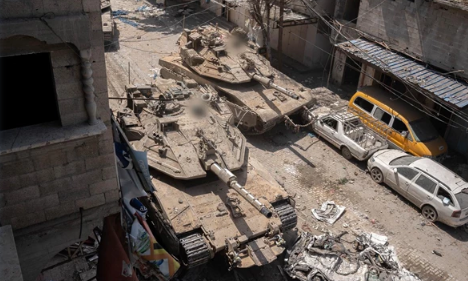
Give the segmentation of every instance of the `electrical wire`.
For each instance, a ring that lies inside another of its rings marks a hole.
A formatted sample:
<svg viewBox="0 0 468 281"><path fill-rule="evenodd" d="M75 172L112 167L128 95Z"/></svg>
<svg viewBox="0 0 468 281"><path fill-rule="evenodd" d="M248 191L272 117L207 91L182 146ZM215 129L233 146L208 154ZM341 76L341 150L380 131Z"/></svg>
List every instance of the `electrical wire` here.
<svg viewBox="0 0 468 281"><path fill-rule="evenodd" d="M455 126L450 124L450 119L448 122L441 119L430 112L428 112L427 107L419 102L415 96L407 89L407 90L413 97L412 101L420 105L422 108L418 107L406 100L404 101L406 102L416 109L447 125L452 127L459 128ZM385 89L393 94L399 98L406 95L405 94L392 88L371 76L354 67L347 63L346 64L357 71L365 75L375 81L380 85L384 87ZM319 47L315 44L300 36L293 32L289 32L304 41L311 44L322 51L326 52L329 56L333 56L332 54L326 51ZM344 37L339 31L326 21L317 11L316 13L326 24L326 25L340 33ZM463 128L465 127L458 122L452 121L452 122ZM359 64L352 58L347 55L357 66ZM248 17L241 12L237 11L244 16ZM468 123L468 121L460 117L463 120ZM399 93L400 95L396 94L395 92ZM233 8L225 7L231 9ZM324 32L326 35L330 36ZM454 113L448 110L449 112ZM260 27L263 28L265 27Z"/></svg>
<svg viewBox="0 0 468 281"><path fill-rule="evenodd" d="M373 80L382 86L390 92L400 98L406 95L392 88L377 80L373 77L369 75L354 67L348 63L344 63L353 69L365 75ZM308 7L310 9L330 28L336 31L340 35L349 41L351 41L332 25L319 13L315 9ZM457 127L452 125L448 122L443 120L429 112L425 111L411 103L406 100L405 101L413 107L422 112L450 126L457 128ZM293 32L289 32L304 41L311 44L320 50L332 56L332 54L316 45L316 44L305 39ZM422 94L427 98L437 104L442 108L445 106L429 97L413 87L413 89ZM428 107L420 103L408 89L406 90L413 96L413 101L417 103L425 109ZM468 120L467 120L460 116L452 110L450 110L445 107L446 110L455 115L464 121L468 123ZM191 16L202 13L211 8L212 7L208 7L208 8L199 12L189 15ZM466 127L457 122L453 120L451 122L463 128L467 128ZM356 65L359 65L353 58L346 54ZM239 11L235 11L247 17L251 17ZM170 26L166 28L172 27L180 23L180 21ZM161 38L155 38L146 40L150 41L154 40L158 40ZM232 7L228 7L224 7L229 10L235 9ZM331 36L325 32L321 31L326 35ZM215 16L213 19L206 21L208 22L216 18ZM362 51L359 47L354 45L354 46ZM262 30L266 27L261 26ZM403 81L406 88L407 84ZM399 93L400 95L395 94L395 92ZM386 63L382 61L383 64L386 65ZM304 3L306 7L308 6ZM376 58L374 59L380 60ZM218 8L221 9L222 7Z"/></svg>
<svg viewBox="0 0 468 281"><path fill-rule="evenodd" d="M311 6L307 5L306 0L302 0L303 3L313 12L328 26L332 29L334 30L356 48L360 50L364 54L376 61L378 60L379 61L384 65L388 67L388 65L383 61L379 58L374 57L370 55L366 52L360 48L350 40L325 19L322 15L313 8ZM407 81L399 80L402 81L405 86L409 86L414 90L418 92L433 102L446 110L452 114L458 117L467 123L468 123L468 120L463 118L462 116L468 117L468 115L464 113L461 111L456 112L451 108L448 107L434 99L412 85L406 82ZM419 101L415 101L421 105L422 105ZM408 91L408 92L412 95L411 91ZM466 128L466 125L461 127Z"/></svg>
<svg viewBox="0 0 468 281"><path fill-rule="evenodd" d="M365 15L369 13L380 6L387 1L389 0L383 0L383 1L367 10L363 13L358 12L358 16L355 18L351 20L345 22L343 25L346 25L353 22L354 21Z"/></svg>
<svg viewBox="0 0 468 281"><path fill-rule="evenodd" d="M357 71L370 78L383 87L388 91L393 94L397 96L399 96L395 93L400 93L400 97L405 95L399 91L392 88L387 85L376 79L372 76L366 73L361 71L362 70L350 64L345 62L345 65L356 71ZM428 113L422 109L416 106L412 103L407 100L405 100L409 105L431 117L450 126L454 128L459 128L456 126L452 125L436 116L432 114ZM313 45L314 46L319 50L331 56L332 54L318 46L312 42L300 36L295 33L292 32L290 33L302 40ZM451 122L463 128L464 128L464 126L457 122L453 121ZM418 103L420 102L416 100L415 100L411 100ZM353 60L354 63L358 65L358 63Z"/></svg>

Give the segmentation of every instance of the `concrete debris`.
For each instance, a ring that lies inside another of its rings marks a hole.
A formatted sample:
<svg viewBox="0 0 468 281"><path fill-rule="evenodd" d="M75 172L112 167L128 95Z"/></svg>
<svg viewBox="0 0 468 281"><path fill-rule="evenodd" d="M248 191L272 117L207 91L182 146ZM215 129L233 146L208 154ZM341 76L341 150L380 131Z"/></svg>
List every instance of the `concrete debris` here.
<svg viewBox="0 0 468 281"><path fill-rule="evenodd" d="M433 250L432 253L440 257L442 257L442 254L438 252L435 250Z"/></svg>
<svg viewBox="0 0 468 281"><path fill-rule="evenodd" d="M327 201L322 204L322 205L320 209L312 209L311 211L313 215L316 219L320 221L324 221L330 224L333 224L338 220L345 210L345 207L336 204L332 201Z"/></svg>
<svg viewBox="0 0 468 281"><path fill-rule="evenodd" d="M387 237L371 233L366 233L357 236L353 242L353 246L354 250L346 248L340 238L348 232L335 236L330 234L325 234L318 236L314 236L308 232L303 232L299 240L294 246L286 259L285 272L294 279L298 279L302 281L346 281L350 280L395 281L416 281L420 280L416 275L403 268L400 263L393 247L388 245Z"/></svg>

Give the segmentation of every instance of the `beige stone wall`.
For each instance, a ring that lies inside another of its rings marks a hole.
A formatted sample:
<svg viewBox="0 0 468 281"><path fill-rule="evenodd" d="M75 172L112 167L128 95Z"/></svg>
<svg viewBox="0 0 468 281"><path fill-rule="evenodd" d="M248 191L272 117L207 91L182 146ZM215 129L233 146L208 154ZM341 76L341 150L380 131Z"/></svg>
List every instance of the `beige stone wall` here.
<svg viewBox="0 0 468 281"><path fill-rule="evenodd" d="M107 93L107 83L101 20L100 0L24 0L20 1L0 1L0 57L40 52L50 53L61 123L45 128L35 125L0 132L0 225L11 224L14 230L21 266L25 280L34 280L49 258L65 247L87 236L95 226L99 226L105 216L119 211L119 196ZM94 125L89 124L94 106L96 110ZM84 79L91 71L91 79ZM79 231L83 232L80 239Z"/></svg>
<svg viewBox="0 0 468 281"><path fill-rule="evenodd" d="M87 209L118 201L119 195L113 149L111 131L107 130L103 135L48 146L4 155L0 155L0 224L5 225L10 224L17 229L54 219L79 211L80 207Z"/></svg>
<svg viewBox="0 0 468 281"><path fill-rule="evenodd" d="M413 2L406 0L385 1L371 0L361 0L357 28L384 41L392 48L409 54L420 59L425 62L449 71L456 70L466 70L456 74L468 78L467 66L468 62L468 54L465 49L468 44L468 11L453 8L430 1L417 0Z"/></svg>

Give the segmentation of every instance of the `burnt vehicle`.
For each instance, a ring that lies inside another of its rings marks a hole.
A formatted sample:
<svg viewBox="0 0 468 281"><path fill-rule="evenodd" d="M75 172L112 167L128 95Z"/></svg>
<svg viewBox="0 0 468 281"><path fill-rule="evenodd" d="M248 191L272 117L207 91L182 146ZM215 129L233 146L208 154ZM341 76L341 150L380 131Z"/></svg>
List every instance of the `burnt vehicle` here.
<svg viewBox="0 0 468 281"><path fill-rule="evenodd" d="M357 235L352 243L346 242L342 237L348 233L344 232L338 235L326 234L315 236L307 232L303 232L297 242L289 252L285 260L285 271L291 278L303 281L421 281L416 275L402 267L394 248L388 244L388 237L372 233L364 233ZM350 244L347 248L344 243Z"/></svg>
<svg viewBox="0 0 468 281"><path fill-rule="evenodd" d="M258 49L254 43L250 42L242 29L236 28L229 32L216 26L206 26L191 30L185 29L179 39L178 43L180 47L179 53L160 59L159 63L162 67L161 76L179 79L190 78L202 84L210 85L216 88L222 96L226 97L226 102L232 111L235 124L239 124L239 128L246 134L260 134L266 132L277 124L285 121L285 116L300 113L305 107L309 107L315 103L311 90L294 81L282 73L274 69L266 59L258 53ZM288 118L288 122L292 121Z"/></svg>
<svg viewBox="0 0 468 281"><path fill-rule="evenodd" d="M183 82L158 78L155 85L126 87L128 101L126 108L117 112L117 119L134 150L147 152L148 165L151 169L151 182L155 189L149 192L149 198L139 198L148 210L148 219L153 232L165 249L178 256L187 269L206 263L219 252L225 252L231 268L247 268L255 265L260 266L271 262L286 249L282 233L295 227L298 221L293 206L294 202L284 190L258 161L249 157L245 138L238 128L232 124L232 112L224 99L219 97L211 86L200 86L193 81L187 84L190 88Z"/></svg>

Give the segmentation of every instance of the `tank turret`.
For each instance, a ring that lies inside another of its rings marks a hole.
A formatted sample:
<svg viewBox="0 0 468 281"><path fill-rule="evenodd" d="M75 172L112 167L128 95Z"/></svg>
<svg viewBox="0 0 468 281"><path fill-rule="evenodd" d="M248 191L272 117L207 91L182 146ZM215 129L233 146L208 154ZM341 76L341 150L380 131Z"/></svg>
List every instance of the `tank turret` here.
<svg viewBox="0 0 468 281"><path fill-rule="evenodd" d="M128 107L119 111L117 118L131 145L136 150L146 152L148 165L151 169L152 183L155 188L149 198L141 200L148 210L148 216L155 233L159 233L161 242L172 253L179 256L185 265L190 268L205 263L219 252L225 252L232 267L246 268L251 266L268 264L284 251L283 232L295 227L297 220L291 199L286 192L263 167L257 160L248 157L245 137L232 122L233 113L225 100L210 86L202 86L191 83L190 89L185 83L157 78L155 85L127 86Z"/></svg>
<svg viewBox="0 0 468 281"><path fill-rule="evenodd" d="M255 44L249 41L245 33L241 29L237 28L230 32L214 26L206 26L191 30L184 30L178 41L180 48L179 53L160 59L159 62L163 69L160 73L164 76L177 77L182 80L188 78L193 79L199 83L213 86L226 100L234 114L233 119L245 133L260 134L270 129L276 124L285 120L284 116L290 115L303 110L304 106L311 107L314 102L312 92L275 69L271 67L268 60L258 53L258 48L252 48Z"/></svg>

